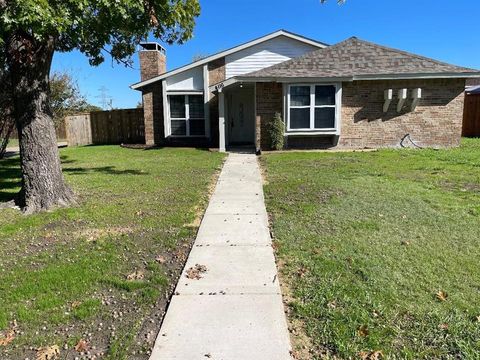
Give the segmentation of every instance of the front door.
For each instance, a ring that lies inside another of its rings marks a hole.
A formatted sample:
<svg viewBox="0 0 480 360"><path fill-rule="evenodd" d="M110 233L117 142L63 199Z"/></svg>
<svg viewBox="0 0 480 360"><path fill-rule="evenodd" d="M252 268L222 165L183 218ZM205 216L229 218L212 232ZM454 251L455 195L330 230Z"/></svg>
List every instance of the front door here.
<svg viewBox="0 0 480 360"><path fill-rule="evenodd" d="M228 132L228 139L229 145L254 144L255 130L254 91L253 87L242 86L237 88L230 93L228 97L228 111L229 119L228 123L229 127Z"/></svg>

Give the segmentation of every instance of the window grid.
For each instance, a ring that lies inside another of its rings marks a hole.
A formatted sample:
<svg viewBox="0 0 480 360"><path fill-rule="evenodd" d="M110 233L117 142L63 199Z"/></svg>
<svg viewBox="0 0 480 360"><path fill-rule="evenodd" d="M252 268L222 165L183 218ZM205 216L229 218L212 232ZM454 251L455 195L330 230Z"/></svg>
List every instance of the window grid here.
<svg viewBox="0 0 480 360"><path fill-rule="evenodd" d="M336 111L337 103L336 94L338 90L336 85L328 84L293 84L288 86L288 104L287 108L288 114L288 131L304 131L327 130L335 130L337 122L336 115L335 113L334 128L315 128L315 109L320 108L334 108ZM335 89L335 93L334 98L336 103L332 105L316 105L315 100L316 95L315 90L316 86L333 86ZM291 109L307 109L307 107L310 111L310 128L291 128ZM310 105L291 105L291 87L301 87L310 87Z"/></svg>
<svg viewBox="0 0 480 360"><path fill-rule="evenodd" d="M199 118L190 118L190 107L189 96L191 95L183 95L185 96L185 100L184 104L185 108L185 118L175 118L170 116L170 121L185 121L185 135L181 135L171 134L171 136L178 137L193 137L198 136L202 137L205 136L205 117ZM190 132L190 120L195 121L203 120L204 122L204 134L202 135L191 135ZM181 95L171 95L168 97L175 96L183 96ZM192 95L195 96L202 96L200 95ZM171 131L171 124L170 126L170 133ZM169 102L169 108L170 106L170 100Z"/></svg>

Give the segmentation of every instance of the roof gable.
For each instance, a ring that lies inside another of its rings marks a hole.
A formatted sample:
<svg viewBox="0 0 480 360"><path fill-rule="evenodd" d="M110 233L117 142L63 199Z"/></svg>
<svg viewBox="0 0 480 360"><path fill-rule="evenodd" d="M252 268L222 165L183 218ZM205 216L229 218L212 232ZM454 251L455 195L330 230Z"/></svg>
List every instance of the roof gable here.
<svg viewBox="0 0 480 360"><path fill-rule="evenodd" d="M138 89L149 84L156 82L165 78L208 63L215 60L235 53L278 37L282 36L321 48L328 46L328 45L285 30L280 30L266 35L234 47L220 52L178 68L165 73L150 79L131 85L131 89Z"/></svg>
<svg viewBox="0 0 480 360"><path fill-rule="evenodd" d="M250 78L275 77L303 78L307 77L324 78L338 78L353 77L358 79L362 77L369 78L384 75L429 74L459 74L476 72L480 75L479 71L445 63L403 51L386 47L352 37L335 45L308 53L297 58L245 75Z"/></svg>

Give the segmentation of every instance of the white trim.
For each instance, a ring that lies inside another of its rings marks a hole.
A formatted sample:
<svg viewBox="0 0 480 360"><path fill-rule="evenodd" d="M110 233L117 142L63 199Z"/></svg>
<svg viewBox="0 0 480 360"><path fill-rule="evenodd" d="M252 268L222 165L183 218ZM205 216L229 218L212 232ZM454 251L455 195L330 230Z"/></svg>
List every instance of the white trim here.
<svg viewBox="0 0 480 360"><path fill-rule="evenodd" d="M398 98L397 111L398 113L401 112L407 98L407 94L408 90L405 88L398 90Z"/></svg>
<svg viewBox="0 0 480 360"><path fill-rule="evenodd" d="M174 90L168 90L166 91L167 95L203 95L204 93L203 91L199 90L188 90L184 91Z"/></svg>
<svg viewBox="0 0 480 360"><path fill-rule="evenodd" d="M284 117L286 125L285 135L304 135L327 134L331 134L340 135L341 122L342 90L342 83L291 83L286 86L286 97L284 111ZM310 88L310 104L307 106L293 106L293 108L305 108L310 110L310 128L291 129L290 124L290 110L292 107L290 104L290 88L293 86L306 86ZM334 127L332 128L319 129L314 127L315 115L315 108L334 108L335 112ZM335 86L335 105L315 105L315 86Z"/></svg>
<svg viewBox="0 0 480 360"><path fill-rule="evenodd" d="M167 88L166 82L164 79L162 82L162 101L163 107L164 127L164 137L168 137L170 135L170 131L169 112L169 105L166 88Z"/></svg>
<svg viewBox="0 0 480 360"><path fill-rule="evenodd" d="M357 75L353 76L352 80L390 80L417 79L438 79L457 78L461 79L466 78L480 78L480 71L478 72L450 73L422 73L400 74L384 74L362 75Z"/></svg>
<svg viewBox="0 0 480 360"><path fill-rule="evenodd" d="M338 131L336 130L330 130L322 131L316 130L314 131L308 131L290 132L286 132L285 131L284 136L302 136L321 135L338 135Z"/></svg>
<svg viewBox="0 0 480 360"><path fill-rule="evenodd" d="M463 73L449 73L401 74L369 75L360 75L340 77L298 77L294 78L290 77L257 77L239 76L230 78L222 82L210 86L210 92L218 91L217 87L228 87L238 82L271 82L290 83L293 81L301 83L330 82L348 82L364 80L397 80L420 79L445 79L456 78L460 79L473 78L480 78L480 70L479 72Z"/></svg>
<svg viewBox="0 0 480 360"><path fill-rule="evenodd" d="M203 65L215 60L239 51L267 41L280 36L284 36L320 48L326 48L328 45L284 30L280 30L264 36L248 42L210 56L200 60L178 68L165 73L150 79L131 85L130 88L137 89L168 77L188 70L198 66Z"/></svg>
<svg viewBox="0 0 480 360"><path fill-rule="evenodd" d="M225 96L223 92L219 92L219 104L218 102L219 110L219 151L222 152L226 152L226 144L225 123Z"/></svg>
<svg viewBox="0 0 480 360"><path fill-rule="evenodd" d="M211 137L210 130L210 118L209 103L210 99L209 82L209 78L208 65L204 63L203 68L203 81L204 87L203 91L204 97L204 107L205 129L205 135L209 138Z"/></svg>
<svg viewBox="0 0 480 360"><path fill-rule="evenodd" d="M393 89L388 89L384 91L384 99L383 112L386 113L387 113L390 105L393 99Z"/></svg>

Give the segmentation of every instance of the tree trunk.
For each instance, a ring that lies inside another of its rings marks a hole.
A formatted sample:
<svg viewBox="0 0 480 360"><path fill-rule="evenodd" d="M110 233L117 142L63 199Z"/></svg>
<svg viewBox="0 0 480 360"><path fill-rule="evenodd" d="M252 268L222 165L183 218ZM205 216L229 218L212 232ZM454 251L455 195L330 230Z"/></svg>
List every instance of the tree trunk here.
<svg viewBox="0 0 480 360"><path fill-rule="evenodd" d="M18 131L22 174L22 188L19 194L18 204L26 214L43 210L47 210L57 206L66 206L74 201L74 194L64 181L60 161L55 130L48 102L49 84L49 75L54 49L54 40L51 38L41 41L35 39L27 33L16 33L10 40L8 47L8 55L7 62L12 74L13 102L13 113Z"/></svg>

